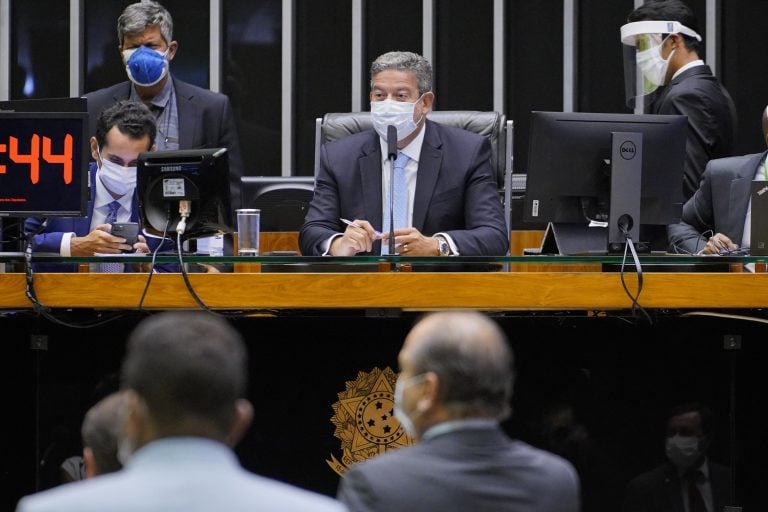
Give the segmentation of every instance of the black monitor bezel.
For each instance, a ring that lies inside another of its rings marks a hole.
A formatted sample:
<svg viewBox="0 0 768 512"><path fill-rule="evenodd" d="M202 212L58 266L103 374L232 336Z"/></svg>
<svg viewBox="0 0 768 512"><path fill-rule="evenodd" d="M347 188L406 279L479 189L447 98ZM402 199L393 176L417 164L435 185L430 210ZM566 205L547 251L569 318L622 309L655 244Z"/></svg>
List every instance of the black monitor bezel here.
<svg viewBox="0 0 768 512"><path fill-rule="evenodd" d="M611 132L640 132L644 134L643 153L640 225L665 225L679 221L683 202L682 186L687 132L687 116L677 115L532 111L530 118L530 138L523 218L524 222L583 223L589 222L582 214L579 198L600 196L607 204L610 200L610 176L605 176L606 168L600 169L599 160L601 155L611 156ZM595 149L596 131L602 137L601 148ZM590 166L584 162L585 157L590 151L594 160ZM665 159L673 164L664 167L659 159ZM661 153L657 147L661 143L668 149ZM534 208L534 200L538 200L538 207Z"/></svg>
<svg viewBox="0 0 768 512"><path fill-rule="evenodd" d="M48 206L53 204L52 198L62 196L54 193L56 189L41 191L44 197L35 202L46 207L39 206L29 209L24 209L17 206L9 207L20 203L0 201L0 217L8 218L45 217L86 217L89 195L89 165L90 155L89 138L86 133L88 125L88 114L84 112L55 112L19 111L31 103L27 101L5 101L0 103L0 120L3 124L3 128L7 128L10 121L26 125L33 122L36 131L44 131L46 123L57 124L60 120L77 122L81 128L73 134L74 140L73 147L78 149L73 151L73 180L75 184L77 196L70 205L65 204L60 207ZM4 181L0 175L0 186L5 194L9 192L9 180ZM52 108L57 100L51 99L37 105ZM65 104L80 105L80 102L69 102ZM79 98L65 98L62 100L79 100ZM8 169L4 175L8 177ZM10 131L15 131L12 126ZM60 164L49 164L52 166Z"/></svg>

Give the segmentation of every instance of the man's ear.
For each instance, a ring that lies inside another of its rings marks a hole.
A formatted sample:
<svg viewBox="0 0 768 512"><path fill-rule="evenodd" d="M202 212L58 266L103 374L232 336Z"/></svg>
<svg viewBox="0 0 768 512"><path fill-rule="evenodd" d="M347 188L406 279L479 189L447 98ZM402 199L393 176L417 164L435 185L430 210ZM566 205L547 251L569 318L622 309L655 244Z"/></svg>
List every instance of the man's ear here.
<svg viewBox="0 0 768 512"><path fill-rule="evenodd" d="M98 470L94 454L90 447L83 447L83 456L85 472L86 478L92 478L98 475Z"/></svg>
<svg viewBox="0 0 768 512"><path fill-rule="evenodd" d="M168 52L166 56L166 58L169 62L172 61L175 56L175 55L178 50L178 42L176 41L171 41L168 46Z"/></svg>
<svg viewBox="0 0 768 512"><path fill-rule="evenodd" d="M99 158L98 155L98 151L99 149L97 140L95 136L90 137L90 142L91 154L94 160L98 162Z"/></svg>
<svg viewBox="0 0 768 512"><path fill-rule="evenodd" d="M425 109L425 114L433 109L433 106L435 97L433 91L429 91L424 94L422 101Z"/></svg>
<svg viewBox="0 0 768 512"><path fill-rule="evenodd" d="M254 413L253 406L247 399L238 399L235 403L235 416L229 431L224 440L228 446L233 447L240 441L247 431L252 422Z"/></svg>

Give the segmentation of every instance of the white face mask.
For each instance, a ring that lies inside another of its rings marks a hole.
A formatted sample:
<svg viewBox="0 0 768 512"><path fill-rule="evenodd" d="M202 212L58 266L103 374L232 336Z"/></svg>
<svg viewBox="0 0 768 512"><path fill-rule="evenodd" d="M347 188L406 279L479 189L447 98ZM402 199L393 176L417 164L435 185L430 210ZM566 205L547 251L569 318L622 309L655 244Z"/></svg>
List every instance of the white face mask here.
<svg viewBox="0 0 768 512"><path fill-rule="evenodd" d="M410 386L422 381L425 377L426 374L421 374L405 379L397 378L394 394L394 399L395 405L394 409L396 418L397 417L407 434L413 437L416 436L417 432L413 419L406 413L402 407L403 403L403 393L406 386Z"/></svg>
<svg viewBox="0 0 768 512"><path fill-rule="evenodd" d="M129 193L132 193L136 186L137 176L137 169L135 166L125 167L110 161L103 158L98 150L99 157L101 164L98 170L97 174L102 183L111 192L119 196L123 196Z"/></svg>
<svg viewBox="0 0 768 512"><path fill-rule="evenodd" d="M695 436L687 436L675 435L666 439L666 445L665 449L668 459L677 467L684 470L691 469L695 463L699 460L702 454L699 445L699 438Z"/></svg>
<svg viewBox="0 0 768 512"><path fill-rule="evenodd" d="M409 102L396 101L391 99L371 102L371 112L373 124L376 131L382 139L387 140L387 128L389 125L396 126L398 143L413 133L418 128L418 123L414 121L415 107L423 97L423 95L413 103Z"/></svg>
<svg viewBox="0 0 768 512"><path fill-rule="evenodd" d="M676 50L672 50L666 60L661 57L661 50L663 46L663 39L659 44L652 46L648 49L636 52L636 59L637 65L651 89L654 89L665 84L667 71L670 61Z"/></svg>

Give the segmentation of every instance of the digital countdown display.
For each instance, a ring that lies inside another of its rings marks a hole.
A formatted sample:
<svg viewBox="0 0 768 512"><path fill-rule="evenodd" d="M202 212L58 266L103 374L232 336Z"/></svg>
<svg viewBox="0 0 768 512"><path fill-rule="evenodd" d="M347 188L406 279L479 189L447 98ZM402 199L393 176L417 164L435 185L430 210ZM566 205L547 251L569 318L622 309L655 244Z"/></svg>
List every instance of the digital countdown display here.
<svg viewBox="0 0 768 512"><path fill-rule="evenodd" d="M53 216L85 216L87 207L88 167L88 147L85 132L88 126L86 113L28 113L8 112L0 110L0 217Z"/></svg>

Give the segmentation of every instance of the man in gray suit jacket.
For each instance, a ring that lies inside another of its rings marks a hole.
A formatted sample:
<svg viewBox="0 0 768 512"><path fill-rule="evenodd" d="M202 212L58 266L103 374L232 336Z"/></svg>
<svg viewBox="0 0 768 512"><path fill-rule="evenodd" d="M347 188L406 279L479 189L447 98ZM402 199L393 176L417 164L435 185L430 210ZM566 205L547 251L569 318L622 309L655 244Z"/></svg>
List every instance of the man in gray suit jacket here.
<svg viewBox="0 0 768 512"><path fill-rule="evenodd" d="M756 180L768 180L768 152L713 160L708 163L701 183L695 194L683 205L682 222L667 226L670 252L693 254L718 254L735 250L741 247L748 248L749 234L745 228L750 205L751 181ZM762 128L765 142L768 146L768 105L762 112Z"/></svg>
<svg viewBox="0 0 768 512"><path fill-rule="evenodd" d="M300 248L303 255L351 256L357 254L382 254L381 245L389 246L389 200L388 127L395 127L397 135L396 152L406 155L403 207L406 213L401 224L395 219L395 253L407 256L505 255L509 248L509 237L490 162L491 148L488 138L460 129L441 125L425 119L434 102L431 64L424 58L411 52L389 52L377 58L371 66L371 114L375 130L364 131L324 145L321 149L320 166L316 180L314 196L300 233ZM354 221L352 226L343 224L341 218Z"/></svg>
<svg viewBox="0 0 768 512"><path fill-rule="evenodd" d="M418 440L417 444L387 452L351 466L341 479L337 495L353 512L384 511L431 512L577 512L579 508L579 481L575 469L565 459L508 437L498 423L509 414L513 382L513 356L504 333L495 322L480 312L436 312L421 319L408 334L398 357L401 371L395 389L395 414L406 432Z"/></svg>

